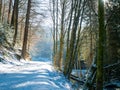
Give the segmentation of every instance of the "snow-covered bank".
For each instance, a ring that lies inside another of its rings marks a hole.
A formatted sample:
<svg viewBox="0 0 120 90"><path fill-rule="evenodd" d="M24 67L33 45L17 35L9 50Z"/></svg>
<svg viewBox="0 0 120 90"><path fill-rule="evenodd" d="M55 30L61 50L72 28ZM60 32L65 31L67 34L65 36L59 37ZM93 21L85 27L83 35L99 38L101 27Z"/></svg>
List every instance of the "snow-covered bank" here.
<svg viewBox="0 0 120 90"><path fill-rule="evenodd" d="M65 78L62 74L55 71L52 66L49 62L32 61L25 62L27 61L21 61L23 62L19 62L21 63L16 65L10 64L6 64L0 63L0 90L72 90L71 87L71 85Z"/></svg>

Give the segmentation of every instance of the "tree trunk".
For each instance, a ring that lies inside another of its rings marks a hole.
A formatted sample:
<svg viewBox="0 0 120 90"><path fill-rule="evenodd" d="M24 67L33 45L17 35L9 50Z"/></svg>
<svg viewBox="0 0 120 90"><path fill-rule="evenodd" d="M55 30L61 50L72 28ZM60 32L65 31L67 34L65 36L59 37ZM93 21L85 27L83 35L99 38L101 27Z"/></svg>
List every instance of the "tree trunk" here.
<svg viewBox="0 0 120 90"><path fill-rule="evenodd" d="M2 0L0 0L0 19L1 21L2 11Z"/></svg>
<svg viewBox="0 0 120 90"><path fill-rule="evenodd" d="M57 43L56 38L56 33L55 20L55 0L52 0L52 11L53 9L52 14L53 26L53 61L55 68L57 66L56 53L56 48L57 46L56 41Z"/></svg>
<svg viewBox="0 0 120 90"><path fill-rule="evenodd" d="M12 0L10 0L9 2L9 6L8 15L7 22L9 25L10 21L10 16L11 10Z"/></svg>
<svg viewBox="0 0 120 90"><path fill-rule="evenodd" d="M2 9L3 8L2 12L2 16L1 19L2 17L2 21L3 23L5 12L5 0L3 3Z"/></svg>
<svg viewBox="0 0 120 90"><path fill-rule="evenodd" d="M15 4L16 0L14 0L14 6L13 7L11 20L10 26L14 26L14 18L15 8Z"/></svg>
<svg viewBox="0 0 120 90"><path fill-rule="evenodd" d="M75 51L76 39L77 28L78 26L80 14L80 6L81 2L80 4L81 1L75 1L75 7L76 5L74 16L74 20L72 28L71 37L69 50L68 55L66 58L66 60L64 70L64 74L69 80L70 76L70 75L72 71L74 65L76 52L73 51Z"/></svg>
<svg viewBox="0 0 120 90"><path fill-rule="evenodd" d="M27 40L28 36L28 32L29 24L30 14L31 4L31 0L28 0L27 10L26 17L25 26L24 37L23 41L22 52L21 56L23 59L27 59L26 58L27 49L26 51L27 48L27 42L28 38Z"/></svg>
<svg viewBox="0 0 120 90"><path fill-rule="evenodd" d="M61 70L62 69L63 55L64 41L64 22L65 8L65 0L62 2L62 8L61 21L61 27L60 40L60 44L59 57L58 66Z"/></svg>
<svg viewBox="0 0 120 90"><path fill-rule="evenodd" d="M104 53L105 39L105 33L104 18L104 1L102 0L98 0L98 13L99 27L99 36L98 47L97 62L97 72L96 81L97 87L96 85L96 90L103 90L103 67Z"/></svg>
<svg viewBox="0 0 120 90"><path fill-rule="evenodd" d="M15 46L17 37L18 29L18 12L19 12L18 8L19 0L15 0L14 4L15 6L14 7L14 11L13 9L14 13L14 18L13 22L14 20L14 25L15 31L13 39L13 46Z"/></svg>
<svg viewBox="0 0 120 90"><path fill-rule="evenodd" d="M57 53L58 49L58 0L56 2L56 10L57 8L56 13L56 26L55 24L56 28L56 41L55 50Z"/></svg>

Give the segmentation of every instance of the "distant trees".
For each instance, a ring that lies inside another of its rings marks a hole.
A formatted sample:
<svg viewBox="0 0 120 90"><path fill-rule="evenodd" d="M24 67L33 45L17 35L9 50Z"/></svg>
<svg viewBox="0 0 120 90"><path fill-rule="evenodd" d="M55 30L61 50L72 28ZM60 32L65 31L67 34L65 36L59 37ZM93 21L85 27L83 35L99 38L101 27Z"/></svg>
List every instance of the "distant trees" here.
<svg viewBox="0 0 120 90"><path fill-rule="evenodd" d="M68 63L65 64L64 73L69 79L70 77L70 75L72 71L76 58L77 60L78 54L78 50L80 39L81 28L82 26L81 27L82 23L84 10L84 7L86 3L86 0L82 1L82 0L77 1L79 0L76 0L72 2L73 4L74 2L73 7L75 6L74 11L73 17L74 15L73 21L71 35L70 34L71 38L70 36L69 48L68 46L69 49L68 56L66 56L66 62Z"/></svg>
<svg viewBox="0 0 120 90"><path fill-rule="evenodd" d="M69 1L67 0L51 0L50 2L51 8L51 12L53 23L53 31L52 29L53 37L53 57L54 61L53 59L54 66L58 68L60 70L62 70L64 59L63 60L64 52L64 43L66 31L66 28L64 28L68 26L66 26L68 21L67 18L69 18L68 13L66 13L68 9L67 8L69 5Z"/></svg>
<svg viewBox="0 0 120 90"><path fill-rule="evenodd" d="M53 53L56 54L57 54L58 58L57 56L56 58L54 54L53 58L55 57L54 62L58 62L57 63L58 68L62 69L66 77L69 78L71 71L72 73L72 67L73 69L76 58L78 55L78 49L80 40L80 36L82 25L83 18L84 8L86 1L87 0L79 0L81 1L75 0L76 1L72 0L69 1L65 0L60 1L62 2L58 1L60 3L61 7L58 7L59 9L62 8L59 16L61 16L60 20L58 19L62 23L58 22L60 23L58 26L60 25L60 29L58 29L58 32L60 32L60 38L58 34L57 34L59 38L58 37L58 41L54 41L54 44L56 44L56 42L59 42L58 47L59 45L58 50L58 52ZM55 36L55 34L56 30L53 30L53 36ZM52 18L56 17L57 14L53 14ZM53 20L53 26L54 28L56 24ZM53 5L53 10L51 11L55 12L54 6ZM53 1L53 3L52 6L54 3ZM69 7L71 8L66 8ZM55 40L54 37L53 39Z"/></svg>
<svg viewBox="0 0 120 90"><path fill-rule="evenodd" d="M33 40L33 36L35 40L36 36L37 37L35 32L39 30L35 28L38 28L38 25L41 20L37 19L36 18L37 15L41 15L42 17L42 14L41 13L37 13L40 11L36 11L36 9L38 1L26 0L0 0L0 17L2 22L1 23L3 24L3 28L5 28L4 33L5 37L6 37L5 41L10 45L6 45L12 47L22 48L22 50L21 54L22 58L26 59L26 55L25 54L29 55L28 52L29 54L29 49L31 48L30 44ZM27 8L28 3L30 4L29 7L29 9L27 9L28 7ZM4 31L0 31L2 34L3 32ZM1 38L3 37L1 36L0 36ZM29 42L29 43L26 42L30 41ZM31 15L30 13L31 10ZM40 24L39 27L40 29ZM2 30L1 28L0 30ZM34 44L33 42L32 44Z"/></svg>

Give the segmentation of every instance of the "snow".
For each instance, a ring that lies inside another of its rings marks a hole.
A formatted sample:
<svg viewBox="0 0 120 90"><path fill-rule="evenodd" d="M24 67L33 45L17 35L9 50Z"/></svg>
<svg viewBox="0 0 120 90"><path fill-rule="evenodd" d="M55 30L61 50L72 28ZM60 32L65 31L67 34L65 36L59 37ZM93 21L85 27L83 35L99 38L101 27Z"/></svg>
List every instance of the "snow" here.
<svg viewBox="0 0 120 90"><path fill-rule="evenodd" d="M58 72L55 70L54 69L50 61L49 62L39 61L27 61L21 60L21 61L14 64L13 63L9 63L3 64L4 63L0 62L0 90L72 90L71 85L71 83L64 77L62 73Z"/></svg>
<svg viewBox="0 0 120 90"><path fill-rule="evenodd" d="M80 75L85 76L87 72L87 70L83 69L81 70L77 69L73 69L72 72L73 75L77 74Z"/></svg>

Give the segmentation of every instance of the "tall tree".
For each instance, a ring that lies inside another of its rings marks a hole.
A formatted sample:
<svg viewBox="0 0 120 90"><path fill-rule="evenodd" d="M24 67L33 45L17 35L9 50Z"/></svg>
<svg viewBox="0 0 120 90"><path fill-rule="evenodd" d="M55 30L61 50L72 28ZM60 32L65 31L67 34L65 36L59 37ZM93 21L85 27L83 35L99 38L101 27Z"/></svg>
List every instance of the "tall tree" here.
<svg viewBox="0 0 120 90"><path fill-rule="evenodd" d="M29 22L30 16L31 4L31 0L28 0L27 10L26 17L25 26L24 37L23 41L22 52L21 57L24 59L26 59L27 47L27 41L28 39L27 40L28 36Z"/></svg>
<svg viewBox="0 0 120 90"><path fill-rule="evenodd" d="M56 30L56 19L55 21L56 17L55 10L56 12L55 7L56 3L55 5L55 0L52 0L52 13L53 27L53 60L54 66L57 66L56 54L57 50L57 45L56 41L57 43L56 36L57 38L56 33L57 35ZM57 6L57 8L58 8L58 7Z"/></svg>
<svg viewBox="0 0 120 90"><path fill-rule="evenodd" d="M5 14L5 0L4 0L2 4L3 4L2 9L2 16L1 19L2 17L2 22L3 22Z"/></svg>
<svg viewBox="0 0 120 90"><path fill-rule="evenodd" d="M2 0L0 0L0 18L1 20L2 8Z"/></svg>
<svg viewBox="0 0 120 90"><path fill-rule="evenodd" d="M7 23L9 23L10 19L11 8L12 4L12 0L9 0L9 5L8 12Z"/></svg>
<svg viewBox="0 0 120 90"><path fill-rule="evenodd" d="M61 0L62 9L61 20L61 24L60 37L60 44L59 55L58 66L61 70L62 68L63 59L63 55L64 41L64 25L65 11L65 6L66 0Z"/></svg>
<svg viewBox="0 0 120 90"><path fill-rule="evenodd" d="M64 75L68 78L70 78L70 75L72 71L75 61L77 53L78 45L79 37L80 29L78 29L79 24L79 22L81 26L83 11L85 10L83 10L85 2L87 1L85 0L82 1L82 0L77 1L79 0L74 0L76 1L72 1L74 9L74 15L72 16L74 16L73 20L72 29L71 33L70 38L69 48L67 49L69 49L67 54L64 68ZM81 15L81 20L80 18ZM77 32L78 30L78 34ZM78 35L78 39L77 37Z"/></svg>
<svg viewBox="0 0 120 90"><path fill-rule="evenodd" d="M97 86L96 87L97 89L95 90L103 90L103 64L104 56L105 42L105 33L106 35L105 31L104 18L104 1L102 0L98 0L98 13L99 27L99 36L98 47L97 62L97 73L96 80Z"/></svg>
<svg viewBox="0 0 120 90"><path fill-rule="evenodd" d="M19 0L14 0L14 4L13 9L11 21L11 26L14 26L15 30L13 40L13 46L15 46L17 37L18 29L18 15L19 9L18 11Z"/></svg>
<svg viewBox="0 0 120 90"><path fill-rule="evenodd" d="M14 2L12 13L10 26L14 26L14 17L15 9L15 5L16 3L15 2L18 0L14 0Z"/></svg>

